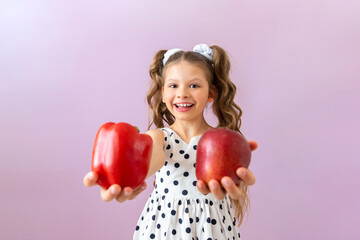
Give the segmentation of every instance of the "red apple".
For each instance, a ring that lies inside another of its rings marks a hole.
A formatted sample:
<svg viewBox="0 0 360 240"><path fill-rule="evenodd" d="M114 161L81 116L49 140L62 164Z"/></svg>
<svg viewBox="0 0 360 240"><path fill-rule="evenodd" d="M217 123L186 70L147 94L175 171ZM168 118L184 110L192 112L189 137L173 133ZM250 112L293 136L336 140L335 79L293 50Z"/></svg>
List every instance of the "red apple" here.
<svg viewBox="0 0 360 240"><path fill-rule="evenodd" d="M205 132L200 139L197 146L196 165L196 176L198 180L202 180L207 184L212 178L220 182L223 176L228 176L233 180L235 184L239 184L240 180L236 173L237 168L242 167L246 168L250 165L251 151L248 141L239 133L235 131L226 129L212 129Z"/></svg>
<svg viewBox="0 0 360 240"><path fill-rule="evenodd" d="M118 184L123 188L128 186L134 189L136 188L144 181L149 169L152 147L152 138L146 134L140 134L137 128L127 123L115 123L109 122L102 125L99 129L96 136L93 150L92 163L92 170L98 174L98 179L97 183L104 188L107 189L114 184Z"/></svg>

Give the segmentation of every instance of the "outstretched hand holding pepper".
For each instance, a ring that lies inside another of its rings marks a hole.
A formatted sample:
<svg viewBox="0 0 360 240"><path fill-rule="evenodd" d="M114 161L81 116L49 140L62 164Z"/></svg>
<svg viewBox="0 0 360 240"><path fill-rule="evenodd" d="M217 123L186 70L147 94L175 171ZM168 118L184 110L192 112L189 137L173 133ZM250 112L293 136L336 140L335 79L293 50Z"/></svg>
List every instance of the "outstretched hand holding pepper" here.
<svg viewBox="0 0 360 240"><path fill-rule="evenodd" d="M135 190L134 190L130 187L125 187L122 189L119 184L115 184L111 185L108 189L101 187L100 194L101 194L101 198L102 200L107 202L115 199L119 202L123 202L127 200L131 200L138 196L141 192L145 190L147 186L146 182L145 181ZM88 187L97 185L98 178L98 174L94 172L91 171L85 175L83 182L84 182L84 185Z"/></svg>
<svg viewBox="0 0 360 240"><path fill-rule="evenodd" d="M101 198L105 201L110 201L114 199L120 202L133 199L147 187L144 181L148 173L152 151L152 137L146 134L140 134L138 128L126 123L114 123L110 122L102 125L99 129L96 136L93 150L92 163L92 171L86 174L84 181L84 186L93 186L97 184L101 186Z"/></svg>

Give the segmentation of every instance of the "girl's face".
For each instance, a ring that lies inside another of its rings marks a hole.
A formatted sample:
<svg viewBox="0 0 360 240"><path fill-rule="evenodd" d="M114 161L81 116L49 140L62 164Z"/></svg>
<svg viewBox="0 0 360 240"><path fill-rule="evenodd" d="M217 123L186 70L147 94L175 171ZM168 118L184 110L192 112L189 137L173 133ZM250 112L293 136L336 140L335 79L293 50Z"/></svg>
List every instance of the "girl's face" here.
<svg viewBox="0 0 360 240"><path fill-rule="evenodd" d="M176 120L186 120L186 121L199 119L203 119L203 111L207 103L212 101L214 99L209 94L209 85L204 70L197 65L182 60L181 62L171 65L166 69L163 89L162 90L162 100L166 105L170 112L174 115Z"/></svg>

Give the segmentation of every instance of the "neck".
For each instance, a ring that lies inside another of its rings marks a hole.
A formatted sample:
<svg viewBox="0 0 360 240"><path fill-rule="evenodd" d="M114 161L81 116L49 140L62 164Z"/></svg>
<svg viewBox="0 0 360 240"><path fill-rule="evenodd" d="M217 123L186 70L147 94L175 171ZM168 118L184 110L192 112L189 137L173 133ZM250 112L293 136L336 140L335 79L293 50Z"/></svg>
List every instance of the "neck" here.
<svg viewBox="0 0 360 240"><path fill-rule="evenodd" d="M212 128L212 127L208 125L204 118L200 120L202 121L195 121L197 122L191 121L183 121L177 120L169 127L173 130L184 140L188 142L192 137L201 135L207 130Z"/></svg>

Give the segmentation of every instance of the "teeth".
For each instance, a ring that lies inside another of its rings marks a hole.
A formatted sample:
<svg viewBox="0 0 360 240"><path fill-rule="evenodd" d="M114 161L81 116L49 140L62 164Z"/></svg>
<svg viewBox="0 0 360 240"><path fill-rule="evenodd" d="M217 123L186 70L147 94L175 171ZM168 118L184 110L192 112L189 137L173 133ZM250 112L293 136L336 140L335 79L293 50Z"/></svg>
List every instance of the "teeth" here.
<svg viewBox="0 0 360 240"><path fill-rule="evenodd" d="M189 107L193 105L191 104L176 104L176 106L181 107Z"/></svg>

